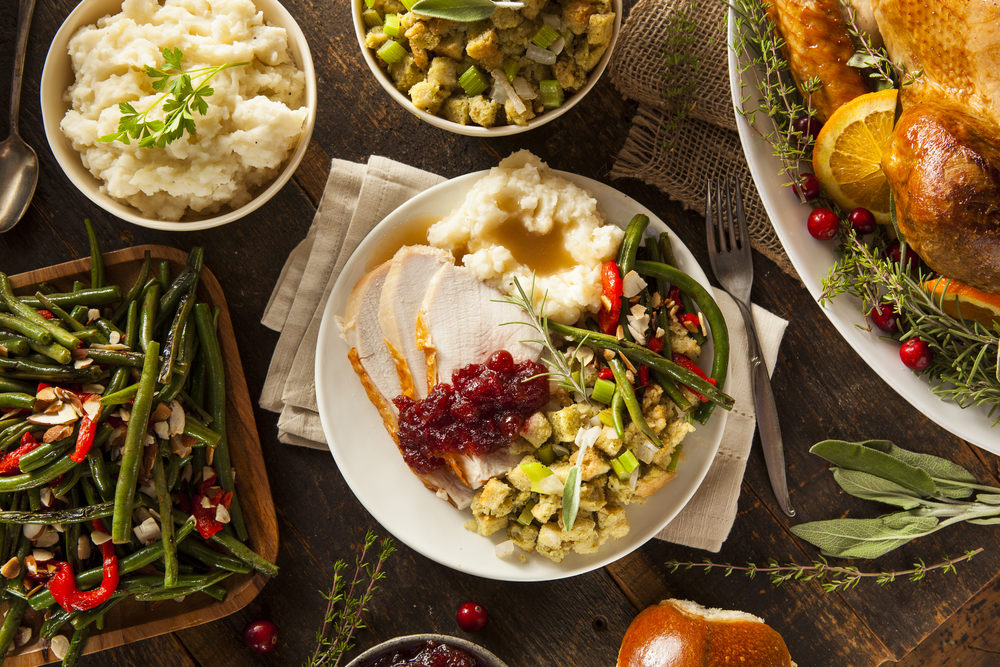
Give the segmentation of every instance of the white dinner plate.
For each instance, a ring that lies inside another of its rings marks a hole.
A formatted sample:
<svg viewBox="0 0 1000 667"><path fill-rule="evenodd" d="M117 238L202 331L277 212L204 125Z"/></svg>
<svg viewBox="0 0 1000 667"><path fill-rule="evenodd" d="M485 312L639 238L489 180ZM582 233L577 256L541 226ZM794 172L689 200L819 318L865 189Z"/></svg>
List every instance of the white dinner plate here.
<svg viewBox="0 0 1000 667"><path fill-rule="evenodd" d="M835 241L822 242L811 237L805 226L810 207L801 203L791 189L782 185L788 180L781 176L779 159L773 156L771 147L740 112L745 97L756 100L759 92L752 82L741 83L738 57L731 45L735 43L736 29L734 10L730 9L728 23L729 71L736 121L742 145L752 176L774 229L798 274L817 303L822 292L822 281L839 257ZM928 383L902 364L899 357L899 344L880 336L877 330L869 330L857 299L842 294L820 307L839 332L869 366L894 390L914 407L937 424L963 439L995 454L1000 454L1000 425L992 428L993 420L984 406L963 408L952 402L943 400L933 393Z"/></svg>
<svg viewBox="0 0 1000 667"><path fill-rule="evenodd" d="M463 572L492 579L512 581L542 581L567 577L594 570L631 552L656 534L682 509L703 480L719 446L728 413L716 409L711 420L686 437L677 478L644 503L627 507L631 530L625 537L607 542L596 555L571 554L557 564L537 554L528 554L523 564L517 556L503 560L494 555L495 545L507 539L504 530L487 539L462 527L472 516L468 510L459 511L427 490L406 465L347 359L348 349L334 318L342 315L351 289L366 272L391 255L409 228L426 223L429 217L440 218L459 205L474 181L488 173L484 171L452 179L422 193L400 206L369 233L344 266L325 308L317 344L316 383L319 411L327 441L340 471L357 498L384 528L412 549L437 562ZM670 231L649 209L605 184L560 171L560 175L595 195L607 220L623 226L636 214L642 213L650 217L652 232ZM708 279L682 241L670 233L679 267L707 287ZM701 364L710 367L713 346L705 344Z"/></svg>

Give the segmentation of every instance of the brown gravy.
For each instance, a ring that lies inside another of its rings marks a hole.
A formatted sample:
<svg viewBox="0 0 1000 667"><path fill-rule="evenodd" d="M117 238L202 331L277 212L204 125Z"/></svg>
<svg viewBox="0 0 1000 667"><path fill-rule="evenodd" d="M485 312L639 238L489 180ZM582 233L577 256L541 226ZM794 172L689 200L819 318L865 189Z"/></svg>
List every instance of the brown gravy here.
<svg viewBox="0 0 1000 667"><path fill-rule="evenodd" d="M571 268L577 264L566 248L565 227L557 223L548 234L540 235L528 230L520 219L509 219L504 223L490 231L481 240L487 243L506 247L512 254L516 262L527 267L539 276L552 275Z"/></svg>

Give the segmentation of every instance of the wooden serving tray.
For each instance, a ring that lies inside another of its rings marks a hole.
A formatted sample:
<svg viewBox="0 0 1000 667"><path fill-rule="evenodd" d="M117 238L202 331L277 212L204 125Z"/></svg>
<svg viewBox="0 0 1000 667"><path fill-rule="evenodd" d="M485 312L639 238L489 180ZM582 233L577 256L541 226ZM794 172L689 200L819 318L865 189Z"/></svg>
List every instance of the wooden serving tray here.
<svg viewBox="0 0 1000 667"><path fill-rule="evenodd" d="M232 463L236 471L236 488L243 510L251 548L273 562L278 554L277 520L247 387L227 305L221 286L208 268L203 268L198 298L220 308L219 337L226 370L228 435ZM246 575L234 575L222 582L229 591L222 603L202 594L189 595L183 602L142 603L129 599L108 612L103 631L91 633L84 653L91 653L220 619L243 608L259 593L269 578L257 572ZM121 285L124 291L132 284L140 269L145 250L151 251L154 272L160 260L170 261L175 273L186 264L187 254L174 248L158 245L142 245L105 253L104 258L108 283ZM70 291L73 279L89 282L90 260L85 258L15 275L10 277L15 290L23 294L26 288L46 281L60 291ZM34 641L9 654L4 664L22 667L44 664L55 658L47 655L37 633L42 619L37 614L30 618L35 628Z"/></svg>

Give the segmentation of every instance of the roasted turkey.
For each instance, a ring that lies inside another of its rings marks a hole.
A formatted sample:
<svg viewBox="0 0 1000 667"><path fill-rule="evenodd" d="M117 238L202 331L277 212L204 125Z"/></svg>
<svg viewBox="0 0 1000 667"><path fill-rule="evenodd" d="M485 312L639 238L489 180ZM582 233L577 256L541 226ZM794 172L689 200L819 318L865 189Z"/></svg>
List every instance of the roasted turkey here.
<svg viewBox="0 0 1000 667"><path fill-rule="evenodd" d="M882 163L896 202L898 225L906 240L933 270L989 292L1000 293L1000 2L996 0L851 0L863 28L878 30L892 61L922 75L901 92L902 113ZM818 103L842 104L857 95L849 84L857 70L846 65L844 39L850 40L845 23L833 14L841 8L838 0L772 0L776 24L787 41L787 58L798 83L816 74L829 92ZM834 110L824 105L821 110L827 115Z"/></svg>

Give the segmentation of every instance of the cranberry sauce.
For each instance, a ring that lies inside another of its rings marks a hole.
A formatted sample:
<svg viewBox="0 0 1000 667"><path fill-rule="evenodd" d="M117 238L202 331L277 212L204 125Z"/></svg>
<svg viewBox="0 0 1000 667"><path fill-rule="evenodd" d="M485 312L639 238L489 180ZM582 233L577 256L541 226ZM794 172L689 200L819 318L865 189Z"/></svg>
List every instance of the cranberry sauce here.
<svg viewBox="0 0 1000 667"><path fill-rule="evenodd" d="M526 418L545 405L550 397L545 367L530 360L515 364L509 352L501 350L493 354L485 364L471 364L452 372L452 384L440 383L434 387L426 398L418 401L400 395L392 400L399 410L398 429L399 442L405 461L415 472L426 473L445 464L442 455L451 454L484 455L509 445L517 436Z"/></svg>
<svg viewBox="0 0 1000 667"><path fill-rule="evenodd" d="M472 655L459 647L429 640L408 648L395 649L369 662L365 662L363 667L484 667L482 662Z"/></svg>

